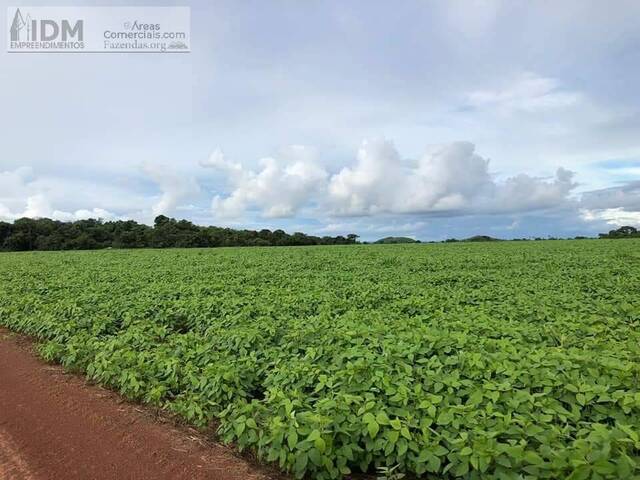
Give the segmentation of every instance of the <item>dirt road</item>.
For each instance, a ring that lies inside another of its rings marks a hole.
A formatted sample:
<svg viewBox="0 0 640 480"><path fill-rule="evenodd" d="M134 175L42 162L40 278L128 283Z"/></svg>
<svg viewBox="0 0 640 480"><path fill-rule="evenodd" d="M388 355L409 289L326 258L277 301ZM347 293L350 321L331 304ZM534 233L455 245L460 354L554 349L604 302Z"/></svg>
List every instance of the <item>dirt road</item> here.
<svg viewBox="0 0 640 480"><path fill-rule="evenodd" d="M273 478L269 473L234 455L230 449L207 441L201 434L154 417L150 411L122 401L116 394L95 386L86 385L82 378L64 373L61 368L48 365L37 359L24 342L0 329L0 480L12 480L185 479L244 480Z"/></svg>

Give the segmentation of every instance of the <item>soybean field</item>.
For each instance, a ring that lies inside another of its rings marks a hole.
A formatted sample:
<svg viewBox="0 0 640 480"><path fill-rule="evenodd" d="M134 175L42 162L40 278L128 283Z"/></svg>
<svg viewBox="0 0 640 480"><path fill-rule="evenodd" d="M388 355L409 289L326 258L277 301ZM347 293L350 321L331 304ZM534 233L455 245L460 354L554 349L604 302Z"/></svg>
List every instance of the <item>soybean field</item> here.
<svg viewBox="0 0 640 480"><path fill-rule="evenodd" d="M132 399L163 408L197 426L216 430L221 440L254 452L264 463L273 463L297 478L336 479L391 470L387 477L442 479L457 478L534 479L538 478L613 479L640 477L640 240L533 241L442 244L387 245L0 253L0 326L38 338L40 354Z"/></svg>

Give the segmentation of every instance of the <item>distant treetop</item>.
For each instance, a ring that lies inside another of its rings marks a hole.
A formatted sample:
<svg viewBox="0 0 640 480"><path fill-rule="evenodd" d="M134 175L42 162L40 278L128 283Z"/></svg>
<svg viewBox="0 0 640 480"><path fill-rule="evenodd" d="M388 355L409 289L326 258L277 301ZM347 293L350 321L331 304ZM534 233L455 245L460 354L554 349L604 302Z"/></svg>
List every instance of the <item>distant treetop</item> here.
<svg viewBox="0 0 640 480"><path fill-rule="evenodd" d="M69 222L62 222L44 218L37 219L21 218L12 223L0 222L0 250L11 251L46 250L69 250L115 248L160 248L181 247L266 246L333 245L356 244L358 236L354 234L333 237L327 236L319 237L297 232L293 234L288 234L281 230L272 231L265 229L259 231L234 229L211 226L198 226L187 220L178 220L160 215L155 218L153 227L130 220L104 222L100 220L92 219Z"/></svg>
<svg viewBox="0 0 640 480"><path fill-rule="evenodd" d="M612 239L627 238L640 238L640 233L635 227L631 226L623 226L617 229L609 231L607 234L599 234L599 238L608 238Z"/></svg>
<svg viewBox="0 0 640 480"><path fill-rule="evenodd" d="M389 244L410 243L420 243L420 241L412 238L406 237L397 237L389 236L391 237L386 237L378 240L373 243L378 244Z"/></svg>
<svg viewBox="0 0 640 480"><path fill-rule="evenodd" d="M496 241L500 241L502 240L496 238L485 235L477 235L466 239L463 241L472 242L487 242Z"/></svg>

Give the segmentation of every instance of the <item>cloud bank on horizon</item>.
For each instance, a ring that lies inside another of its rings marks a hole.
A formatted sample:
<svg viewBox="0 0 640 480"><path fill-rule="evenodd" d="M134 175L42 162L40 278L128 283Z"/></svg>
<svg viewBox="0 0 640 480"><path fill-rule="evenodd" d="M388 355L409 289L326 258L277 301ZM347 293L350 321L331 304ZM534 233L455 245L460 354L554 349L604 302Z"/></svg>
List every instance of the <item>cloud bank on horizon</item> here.
<svg viewBox="0 0 640 480"><path fill-rule="evenodd" d="M344 167L331 176L303 146L290 147L288 158L262 158L258 172L246 169L242 164L228 161L218 148L202 166L213 168L225 174L231 186L231 192L225 197L216 194L212 203L212 211L215 217L237 218L253 211L265 218L293 217L304 209L315 216L340 217L359 217L386 214L443 215L455 216L477 214L521 213L565 206L569 201L568 196L577 185L573 180L574 173L560 167L552 180L521 174L499 181L493 179L489 170L489 161L476 154L474 145L468 142L457 142L434 148L416 160L403 159L390 141L381 140L365 140L359 148L354 165Z"/></svg>
<svg viewBox="0 0 640 480"><path fill-rule="evenodd" d="M326 170L317 150L297 144L280 150L279 156L261 158L255 170L228 159L219 147L199 163L202 170L212 170L223 179L225 194L215 193L211 201L210 211L212 222L225 225L250 225L303 218L319 221L318 232L351 231L363 230L365 235L385 232L399 234L423 229L434 221L476 218L514 218L513 223L503 228L507 233L517 226L520 218L538 215L540 219L560 218L569 223L600 228L640 223L640 181L626 182L622 185L576 194L575 172L559 167L551 177L538 177L521 173L498 180L491 172L489 160L478 155L471 142L458 142L432 147L417 159L402 158L391 141L380 139L363 140L352 164L331 173ZM142 167L143 172L156 184L161 194L141 198L140 209L121 215L99 207L69 211L54 209L47 194L51 189L52 180L32 178L33 172L29 167L0 173L0 219L12 221L22 217L47 217L63 221L98 218L108 221L131 218L148 222L162 214L187 216L198 207L184 202L205 194L197 176L179 174L167 167L148 164ZM24 202L25 208L12 210ZM398 219L409 220L399 224Z"/></svg>
<svg viewBox="0 0 640 480"><path fill-rule="evenodd" d="M383 3L357 1L291 5L286 11L267 4L191 1L193 53L184 55L36 56L0 54L0 102L8 107L0 120L4 151L0 159L0 220L11 221L21 217L48 217L66 221L85 218L132 219L149 223L160 214L238 228L275 228L319 234L357 233L368 239L397 234L431 240L485 234L503 237L592 235L623 224L640 225L640 99L634 90L640 78L639 2L623 0L609 6L597 1L518 3L497 0Z"/></svg>

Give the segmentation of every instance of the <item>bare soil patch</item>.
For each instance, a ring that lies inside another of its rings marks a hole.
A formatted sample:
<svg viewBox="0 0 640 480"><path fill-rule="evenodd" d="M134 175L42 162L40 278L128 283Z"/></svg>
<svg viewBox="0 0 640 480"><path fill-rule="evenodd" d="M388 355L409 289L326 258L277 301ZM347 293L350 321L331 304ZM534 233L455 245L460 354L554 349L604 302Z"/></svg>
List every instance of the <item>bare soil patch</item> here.
<svg viewBox="0 0 640 480"><path fill-rule="evenodd" d="M230 480L273 479L279 476L234 453L231 449L211 441L207 436L196 430L181 426L152 410L122 400L117 394L86 382L82 377L66 373L61 367L48 365L36 357L29 341L0 329L0 478L9 480L140 479L197 479Z"/></svg>

